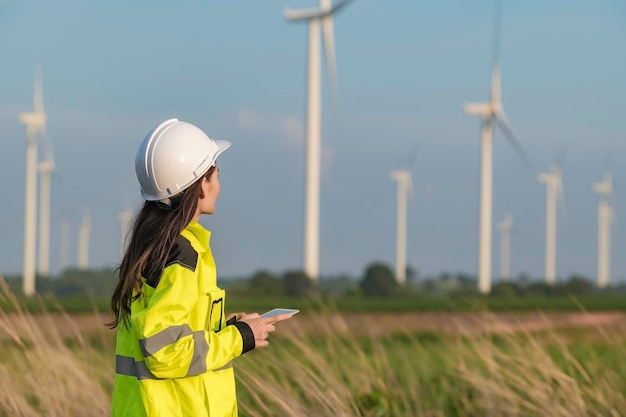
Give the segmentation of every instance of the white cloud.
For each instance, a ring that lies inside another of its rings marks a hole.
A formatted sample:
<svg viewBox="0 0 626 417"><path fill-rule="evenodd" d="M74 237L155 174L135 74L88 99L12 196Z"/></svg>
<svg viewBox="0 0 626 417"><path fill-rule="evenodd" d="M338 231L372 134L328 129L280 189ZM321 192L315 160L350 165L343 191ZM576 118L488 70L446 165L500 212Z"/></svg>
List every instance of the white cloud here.
<svg viewBox="0 0 626 417"><path fill-rule="evenodd" d="M247 108L243 108L235 111L235 119L237 124L240 129L250 131L259 131L265 133L269 133L278 137L285 143L291 145L299 145L303 144L304 129L302 121L297 117L293 116L281 117L275 117L259 113L254 110Z"/></svg>
<svg viewBox="0 0 626 417"><path fill-rule="evenodd" d="M241 108L235 112L235 117L236 123L239 129L247 131L255 131L264 133L268 133L277 137L285 144L294 148L303 149L305 143L304 136L304 128L302 120L296 116L276 117L261 113L249 108ZM322 179L327 182L331 180L331 173L333 161L335 158L335 147L322 144L320 158Z"/></svg>

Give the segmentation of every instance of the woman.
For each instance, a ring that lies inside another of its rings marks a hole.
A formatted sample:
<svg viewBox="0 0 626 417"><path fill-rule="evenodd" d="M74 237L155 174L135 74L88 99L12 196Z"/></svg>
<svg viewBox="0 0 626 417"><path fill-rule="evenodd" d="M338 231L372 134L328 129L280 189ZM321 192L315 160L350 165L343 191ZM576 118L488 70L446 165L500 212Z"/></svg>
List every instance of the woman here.
<svg viewBox="0 0 626 417"><path fill-rule="evenodd" d="M136 156L135 167L144 203L135 219L129 244L119 267L119 278L113 294L111 304L115 319L110 325L117 329L115 382L113 396L113 416L238 416L232 360L253 349L267 347L267 334L275 330L273 323L287 319L288 315L262 318L257 314L236 313L227 318L224 314L225 292L217 286L215 265L209 245L210 232L197 222L202 214L213 214L220 189L216 159L231 143L223 141L214 141L192 124L170 119L151 130L141 144Z"/></svg>

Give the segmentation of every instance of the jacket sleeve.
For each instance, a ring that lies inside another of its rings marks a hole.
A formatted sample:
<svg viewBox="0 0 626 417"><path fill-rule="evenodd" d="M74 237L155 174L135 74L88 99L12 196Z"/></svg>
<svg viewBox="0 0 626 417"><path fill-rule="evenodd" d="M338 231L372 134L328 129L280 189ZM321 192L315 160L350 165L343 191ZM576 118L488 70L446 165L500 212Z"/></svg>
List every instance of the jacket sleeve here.
<svg viewBox="0 0 626 417"><path fill-rule="evenodd" d="M156 378L178 378L196 375L225 366L234 358L254 348L254 337L248 325L242 322L228 326L218 332L203 330L192 330L190 316L198 296L197 278L192 270L175 263L164 269L154 293L144 308L131 314L132 325L139 341L140 348L145 359L145 365Z"/></svg>

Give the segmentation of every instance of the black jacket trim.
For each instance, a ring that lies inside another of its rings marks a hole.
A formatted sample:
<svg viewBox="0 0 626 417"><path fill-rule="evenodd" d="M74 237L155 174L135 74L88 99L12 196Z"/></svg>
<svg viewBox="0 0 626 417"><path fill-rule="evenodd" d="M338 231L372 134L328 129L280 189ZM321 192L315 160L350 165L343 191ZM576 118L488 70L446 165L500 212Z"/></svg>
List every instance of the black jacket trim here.
<svg viewBox="0 0 626 417"><path fill-rule="evenodd" d="M175 241L169 254L165 266L165 268L174 264L178 264L181 266L194 272L197 266L198 258L198 254L189 241L180 234ZM156 288L159 282L162 271L158 275L147 278L146 283L151 287Z"/></svg>
<svg viewBox="0 0 626 417"><path fill-rule="evenodd" d="M243 321L236 321L233 325L238 329L242 336L243 342L243 346L242 355L247 352L253 350L255 347L255 339L253 331L247 323Z"/></svg>

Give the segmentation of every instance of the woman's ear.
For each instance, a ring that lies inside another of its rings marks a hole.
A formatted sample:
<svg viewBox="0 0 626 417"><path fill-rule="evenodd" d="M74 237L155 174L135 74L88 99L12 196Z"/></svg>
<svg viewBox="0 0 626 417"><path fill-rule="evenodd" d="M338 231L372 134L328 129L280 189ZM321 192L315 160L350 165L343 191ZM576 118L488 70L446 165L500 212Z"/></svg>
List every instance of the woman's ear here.
<svg viewBox="0 0 626 417"><path fill-rule="evenodd" d="M200 189L199 199L201 199L205 198L204 190L206 185L204 184L207 183L207 186L209 182L206 177L202 179L202 183Z"/></svg>

